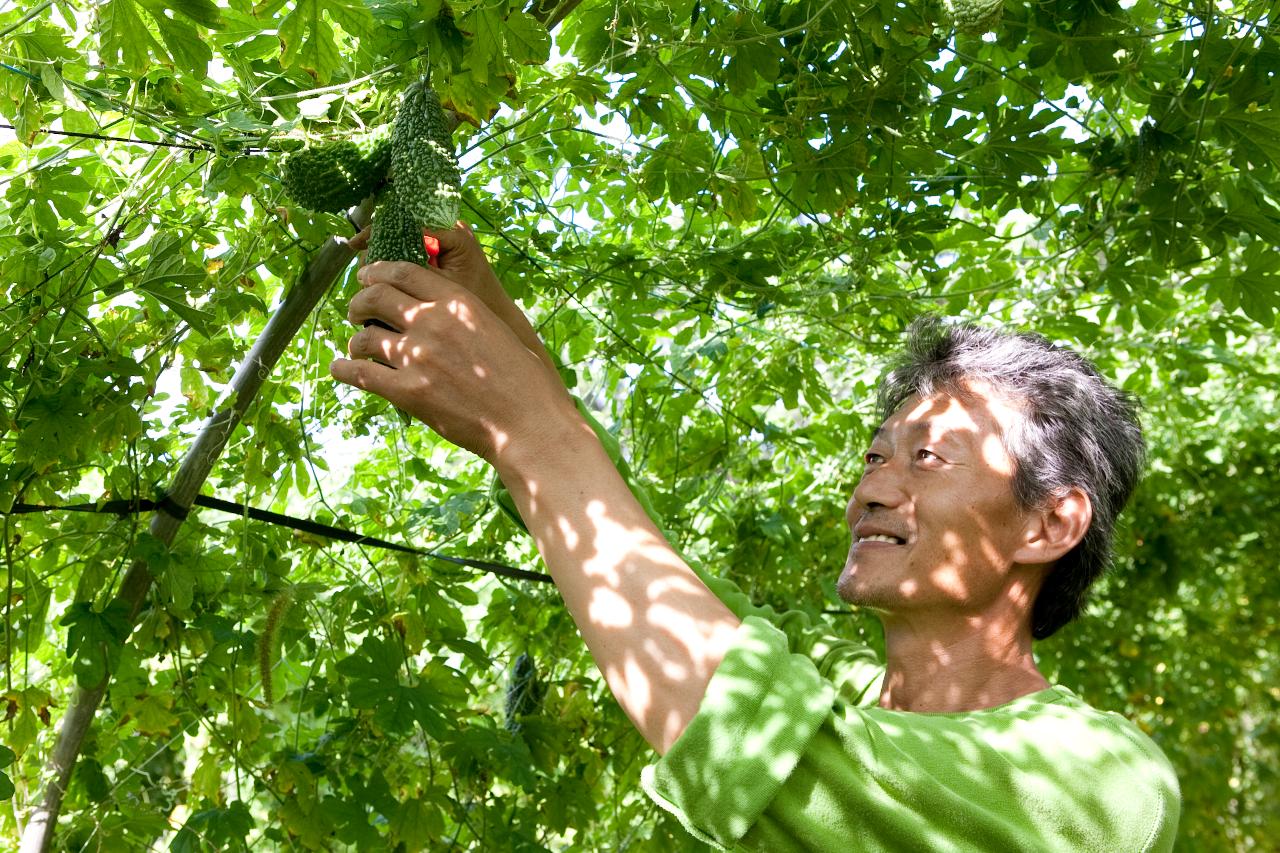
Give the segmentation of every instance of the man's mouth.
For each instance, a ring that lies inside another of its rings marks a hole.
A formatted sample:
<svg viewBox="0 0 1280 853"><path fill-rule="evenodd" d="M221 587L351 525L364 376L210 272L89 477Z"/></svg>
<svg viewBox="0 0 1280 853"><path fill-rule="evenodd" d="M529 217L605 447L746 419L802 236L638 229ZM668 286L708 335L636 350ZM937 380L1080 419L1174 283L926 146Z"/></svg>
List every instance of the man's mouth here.
<svg viewBox="0 0 1280 853"><path fill-rule="evenodd" d="M894 536L883 534L877 534L859 537L856 544L860 544L876 542L888 544L899 545L905 544L905 540Z"/></svg>

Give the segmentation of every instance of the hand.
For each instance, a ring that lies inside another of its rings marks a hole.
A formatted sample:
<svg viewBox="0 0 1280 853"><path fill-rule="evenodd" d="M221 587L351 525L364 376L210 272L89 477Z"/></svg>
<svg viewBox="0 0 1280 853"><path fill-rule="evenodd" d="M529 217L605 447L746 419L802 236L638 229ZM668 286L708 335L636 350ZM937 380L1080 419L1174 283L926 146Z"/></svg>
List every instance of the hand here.
<svg viewBox="0 0 1280 853"><path fill-rule="evenodd" d="M495 315L506 323L527 348L536 355L558 376L554 361L547 352L539 337L525 315L506 292L489 263L483 249L466 223L459 221L453 229L441 230L426 229L424 233L438 240L440 248L438 259L440 272L478 296Z"/></svg>
<svg viewBox="0 0 1280 853"><path fill-rule="evenodd" d="M360 269L361 290L352 300L347 318L356 326L375 319L390 328L366 327L352 337L348 349L353 360L335 359L329 372L340 381L377 394L425 423L450 441L474 452L496 465L500 456L514 445L553 439L558 429L581 427L580 418L558 378L478 296L441 272L402 262L379 262Z"/></svg>

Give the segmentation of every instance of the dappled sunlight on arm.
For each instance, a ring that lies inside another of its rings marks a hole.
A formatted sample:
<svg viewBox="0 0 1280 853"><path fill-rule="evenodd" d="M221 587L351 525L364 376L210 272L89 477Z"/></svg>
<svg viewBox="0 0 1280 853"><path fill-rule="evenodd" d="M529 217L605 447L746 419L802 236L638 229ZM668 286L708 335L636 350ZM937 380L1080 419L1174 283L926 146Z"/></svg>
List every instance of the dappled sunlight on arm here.
<svg viewBox="0 0 1280 853"><path fill-rule="evenodd" d="M606 628L623 628L631 626L634 621L633 609L628 601L614 590L600 587L596 587L591 594L591 599L588 610L588 614L593 624Z"/></svg>
<svg viewBox="0 0 1280 853"><path fill-rule="evenodd" d="M708 683L729 644L739 621L672 549L635 499L594 436L575 425L499 469L598 666L621 706L652 746L663 752L678 738L697 711Z"/></svg>

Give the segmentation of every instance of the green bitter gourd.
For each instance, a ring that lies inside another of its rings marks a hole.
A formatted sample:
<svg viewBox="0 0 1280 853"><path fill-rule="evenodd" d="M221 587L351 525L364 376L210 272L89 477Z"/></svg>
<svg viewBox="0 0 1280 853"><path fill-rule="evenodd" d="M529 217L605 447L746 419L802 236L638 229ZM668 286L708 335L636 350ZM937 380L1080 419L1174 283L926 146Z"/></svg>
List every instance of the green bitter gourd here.
<svg viewBox="0 0 1280 853"><path fill-rule="evenodd" d="M454 226L459 212L461 175L452 145L449 121L437 96L422 79L411 85L404 95L391 131L390 156L390 183L376 210L368 247L367 261L386 260L410 261L425 265L427 261L422 242L422 228L446 229Z"/></svg>
<svg viewBox="0 0 1280 853"><path fill-rule="evenodd" d="M272 676L274 649L282 619L292 606L294 599L292 589L285 589L278 593L272 600L263 629L258 641L258 659L264 702L268 705L274 704L274 693Z"/></svg>
<svg viewBox="0 0 1280 853"><path fill-rule="evenodd" d="M1003 8L1003 0L948 0L948 5L957 31L973 35L981 35L994 29L1001 19Z"/></svg>
<svg viewBox="0 0 1280 853"><path fill-rule="evenodd" d="M282 181L287 195L301 206L317 212L339 212L355 205L377 191L378 195L366 260L408 261L426 266L430 262L423 244L422 229L452 229L457 219L461 198L461 173L452 147L451 123L438 98L424 77L411 85L403 95L394 123L356 141L340 141L311 146L285 158Z"/></svg>
<svg viewBox="0 0 1280 853"><path fill-rule="evenodd" d="M424 248L421 228L414 220L407 205L401 201L399 187L392 182L383 192L377 206L367 247L365 262L370 263L377 261L406 261L426 266L429 261Z"/></svg>
<svg viewBox="0 0 1280 853"><path fill-rule="evenodd" d="M541 701L544 690L538 679L534 660L526 653L522 653L516 659L511 669L505 697L504 720L506 730L515 733L521 730L523 717L536 712Z"/></svg>
<svg viewBox="0 0 1280 853"><path fill-rule="evenodd" d="M288 156L283 165L282 183L286 194L299 205L316 212L340 212L360 203L363 199L374 193L385 180L390 166L391 152L390 134L384 129L357 140L343 140L311 146Z"/></svg>

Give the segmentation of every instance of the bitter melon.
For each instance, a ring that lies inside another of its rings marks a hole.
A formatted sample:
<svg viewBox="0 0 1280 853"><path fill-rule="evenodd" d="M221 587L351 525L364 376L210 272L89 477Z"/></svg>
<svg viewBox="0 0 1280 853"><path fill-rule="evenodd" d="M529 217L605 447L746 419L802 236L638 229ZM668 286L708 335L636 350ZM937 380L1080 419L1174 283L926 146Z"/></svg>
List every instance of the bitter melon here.
<svg viewBox="0 0 1280 853"><path fill-rule="evenodd" d="M400 188L393 182L383 191L376 209L367 247L366 264L378 261L406 261L426 266L429 260L424 249L421 228L412 217L409 208L400 198Z"/></svg>
<svg viewBox="0 0 1280 853"><path fill-rule="evenodd" d="M536 669L533 659L526 653L522 653L516 658L510 673L506 694L504 713L505 726L509 732L519 732L522 727L522 718L537 711L544 689L538 680Z"/></svg>
<svg viewBox="0 0 1280 853"><path fill-rule="evenodd" d="M981 35L994 29L1001 19L1003 8L1003 0L948 0L948 5L957 31L973 35Z"/></svg>
<svg viewBox="0 0 1280 853"><path fill-rule="evenodd" d="M422 80L410 87L405 93L392 131L391 146L391 176L399 191L400 200L408 207L413 218L421 227L443 229L452 228L457 219L460 201L461 174L453 152L448 120L437 96Z"/></svg>
<svg viewBox="0 0 1280 853"><path fill-rule="evenodd" d="M375 192L386 177L391 159L390 133L384 130L356 140L343 140L312 146L288 156L284 162L282 180L285 192L296 203L315 212L339 212L348 209Z"/></svg>
<svg viewBox="0 0 1280 853"><path fill-rule="evenodd" d="M424 246L422 228L451 229L457 221L461 197L461 175L451 141L451 123L438 98L424 77L410 86L403 96L393 124L358 140L347 140L312 146L285 158L282 181L286 192L297 204L317 212L339 212L356 205L373 193L378 193L366 261L407 261L427 266L430 260Z"/></svg>
<svg viewBox="0 0 1280 853"><path fill-rule="evenodd" d="M384 192L375 212L366 261L399 260L427 265L428 259L423 245L422 228L446 229L454 227L459 212L461 176L451 140L450 123L436 94L427 85L425 79L412 84L405 92L391 131L390 156L390 185Z"/></svg>
<svg viewBox="0 0 1280 853"><path fill-rule="evenodd" d="M272 676L274 648L282 619L292 606L294 599L292 589L285 589L278 593L272 600L263 630L258 641L258 659L264 702L268 705L274 704L273 680Z"/></svg>
<svg viewBox="0 0 1280 853"><path fill-rule="evenodd" d="M1133 159L1134 192L1137 196L1150 188L1159 176L1162 156L1155 126L1149 122L1143 124L1133 146L1136 150Z"/></svg>

